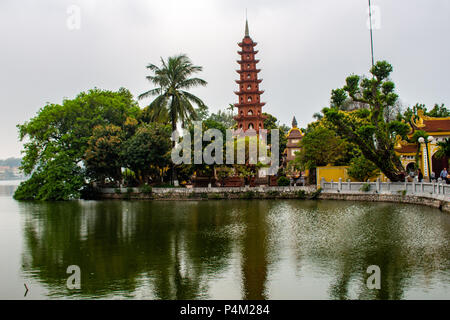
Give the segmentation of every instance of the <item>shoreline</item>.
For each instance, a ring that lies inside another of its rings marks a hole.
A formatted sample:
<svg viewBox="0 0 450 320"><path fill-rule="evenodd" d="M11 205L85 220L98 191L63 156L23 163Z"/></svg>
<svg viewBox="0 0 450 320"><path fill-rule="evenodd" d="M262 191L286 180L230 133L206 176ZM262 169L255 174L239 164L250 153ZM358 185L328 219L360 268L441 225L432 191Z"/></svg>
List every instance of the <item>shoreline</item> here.
<svg viewBox="0 0 450 320"><path fill-rule="evenodd" d="M99 195L99 200L153 200L180 201L217 200L240 199L244 200L259 199L287 199L310 200L329 200L352 201L375 202L401 203L408 204L422 205L435 208L450 214L450 197L444 196L437 197L425 194L397 194L365 192L323 192L311 186L299 186L297 187L246 187L212 188L153 188L151 193L146 194L139 192L137 188L131 188L130 190L123 188L124 192L119 193L113 189L102 189Z"/></svg>

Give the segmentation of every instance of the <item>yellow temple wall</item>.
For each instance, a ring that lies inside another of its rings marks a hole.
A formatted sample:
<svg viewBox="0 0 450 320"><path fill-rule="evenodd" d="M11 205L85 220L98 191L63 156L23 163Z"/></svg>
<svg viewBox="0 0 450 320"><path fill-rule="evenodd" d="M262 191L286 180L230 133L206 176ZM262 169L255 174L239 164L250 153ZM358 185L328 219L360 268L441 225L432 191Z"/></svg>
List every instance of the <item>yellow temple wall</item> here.
<svg viewBox="0 0 450 320"><path fill-rule="evenodd" d="M343 182L349 179L354 182L358 181L352 178L347 174L348 166L333 166L329 165L327 166L316 167L317 182L317 186L320 186L320 181L324 178L328 182L332 180L336 182L341 178ZM382 172L381 174L370 179L372 181L376 181L379 177L382 182L386 182L388 180Z"/></svg>

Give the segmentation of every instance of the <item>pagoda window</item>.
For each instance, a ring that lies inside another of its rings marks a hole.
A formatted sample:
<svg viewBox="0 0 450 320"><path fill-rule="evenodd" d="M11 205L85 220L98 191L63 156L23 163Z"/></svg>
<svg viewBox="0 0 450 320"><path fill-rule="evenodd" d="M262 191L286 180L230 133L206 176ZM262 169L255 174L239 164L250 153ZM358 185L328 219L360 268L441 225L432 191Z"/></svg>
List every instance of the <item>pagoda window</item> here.
<svg viewBox="0 0 450 320"><path fill-rule="evenodd" d="M254 129L254 127L252 123L251 122L248 126L248 129Z"/></svg>
<svg viewBox="0 0 450 320"><path fill-rule="evenodd" d="M247 64L247 68L250 69L250 64Z"/></svg>
<svg viewBox="0 0 450 320"><path fill-rule="evenodd" d="M259 127L261 130L262 125L261 127L261 123L259 123Z"/></svg>
<svg viewBox="0 0 450 320"><path fill-rule="evenodd" d="M247 74L247 79L250 79L251 75L249 74Z"/></svg>
<svg viewBox="0 0 450 320"><path fill-rule="evenodd" d="M250 102L252 101L252 98L250 97L248 97L247 101Z"/></svg>
<svg viewBox="0 0 450 320"><path fill-rule="evenodd" d="M245 115L244 114L243 111L240 112L241 116Z"/></svg>
<svg viewBox="0 0 450 320"><path fill-rule="evenodd" d="M243 97L241 97L241 102L243 102Z"/></svg>
<svg viewBox="0 0 450 320"><path fill-rule="evenodd" d="M251 90L251 85L248 85L247 88L247 90Z"/></svg>
<svg viewBox="0 0 450 320"><path fill-rule="evenodd" d="M251 110L249 110L248 113L249 116L252 116L253 115L253 111Z"/></svg>
<svg viewBox="0 0 450 320"><path fill-rule="evenodd" d="M250 59L250 55L248 55L247 54L246 59Z"/></svg>

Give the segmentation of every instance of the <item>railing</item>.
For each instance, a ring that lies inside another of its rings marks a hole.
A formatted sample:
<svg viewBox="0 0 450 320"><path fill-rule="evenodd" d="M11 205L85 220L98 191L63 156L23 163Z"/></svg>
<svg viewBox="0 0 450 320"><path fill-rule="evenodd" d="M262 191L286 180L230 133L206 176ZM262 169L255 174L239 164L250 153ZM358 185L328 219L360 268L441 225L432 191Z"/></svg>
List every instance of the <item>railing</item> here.
<svg viewBox="0 0 450 320"><path fill-rule="evenodd" d="M328 182L322 179L320 183L323 192L350 193L367 193L412 195L432 198L444 200L450 200L450 185L448 185L443 181L423 182L418 182L417 180L410 182L382 182L378 179L374 182L357 182L343 181L340 179L336 182L332 180Z"/></svg>

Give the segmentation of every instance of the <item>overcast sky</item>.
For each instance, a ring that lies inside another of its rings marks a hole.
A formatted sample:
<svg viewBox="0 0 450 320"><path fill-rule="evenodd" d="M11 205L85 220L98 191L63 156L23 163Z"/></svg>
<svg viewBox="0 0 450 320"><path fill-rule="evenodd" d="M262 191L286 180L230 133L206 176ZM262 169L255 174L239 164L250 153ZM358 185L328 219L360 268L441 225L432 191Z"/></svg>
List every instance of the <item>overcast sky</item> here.
<svg viewBox="0 0 450 320"><path fill-rule="evenodd" d="M343 85L348 74L367 74L371 63L367 0L289 0L285 1L251 0L154 0L64 0L0 0L0 100L1 104L0 131L1 141L0 158L19 156L22 146L17 137L16 125L27 120L48 102L60 103L64 97L73 98L80 92L95 87L114 90L125 86L136 96L150 88L145 67L149 63L159 63L159 58L185 52L196 64L205 67L199 76L209 82L207 87L193 90L214 112L238 101L235 94L238 64L237 43L244 37L245 11L247 7L250 35L258 44L263 93L262 100L267 102L264 111L272 114L288 126L294 114L302 128L312 120L312 114L329 105L330 91ZM387 60L395 66L392 76L403 104L412 105L419 102L431 107L435 103L450 105L450 87L448 78L450 69L450 0L372 0L374 7L374 36L376 60ZM80 22L78 30L76 14L80 10ZM150 101L140 101L142 108Z"/></svg>

